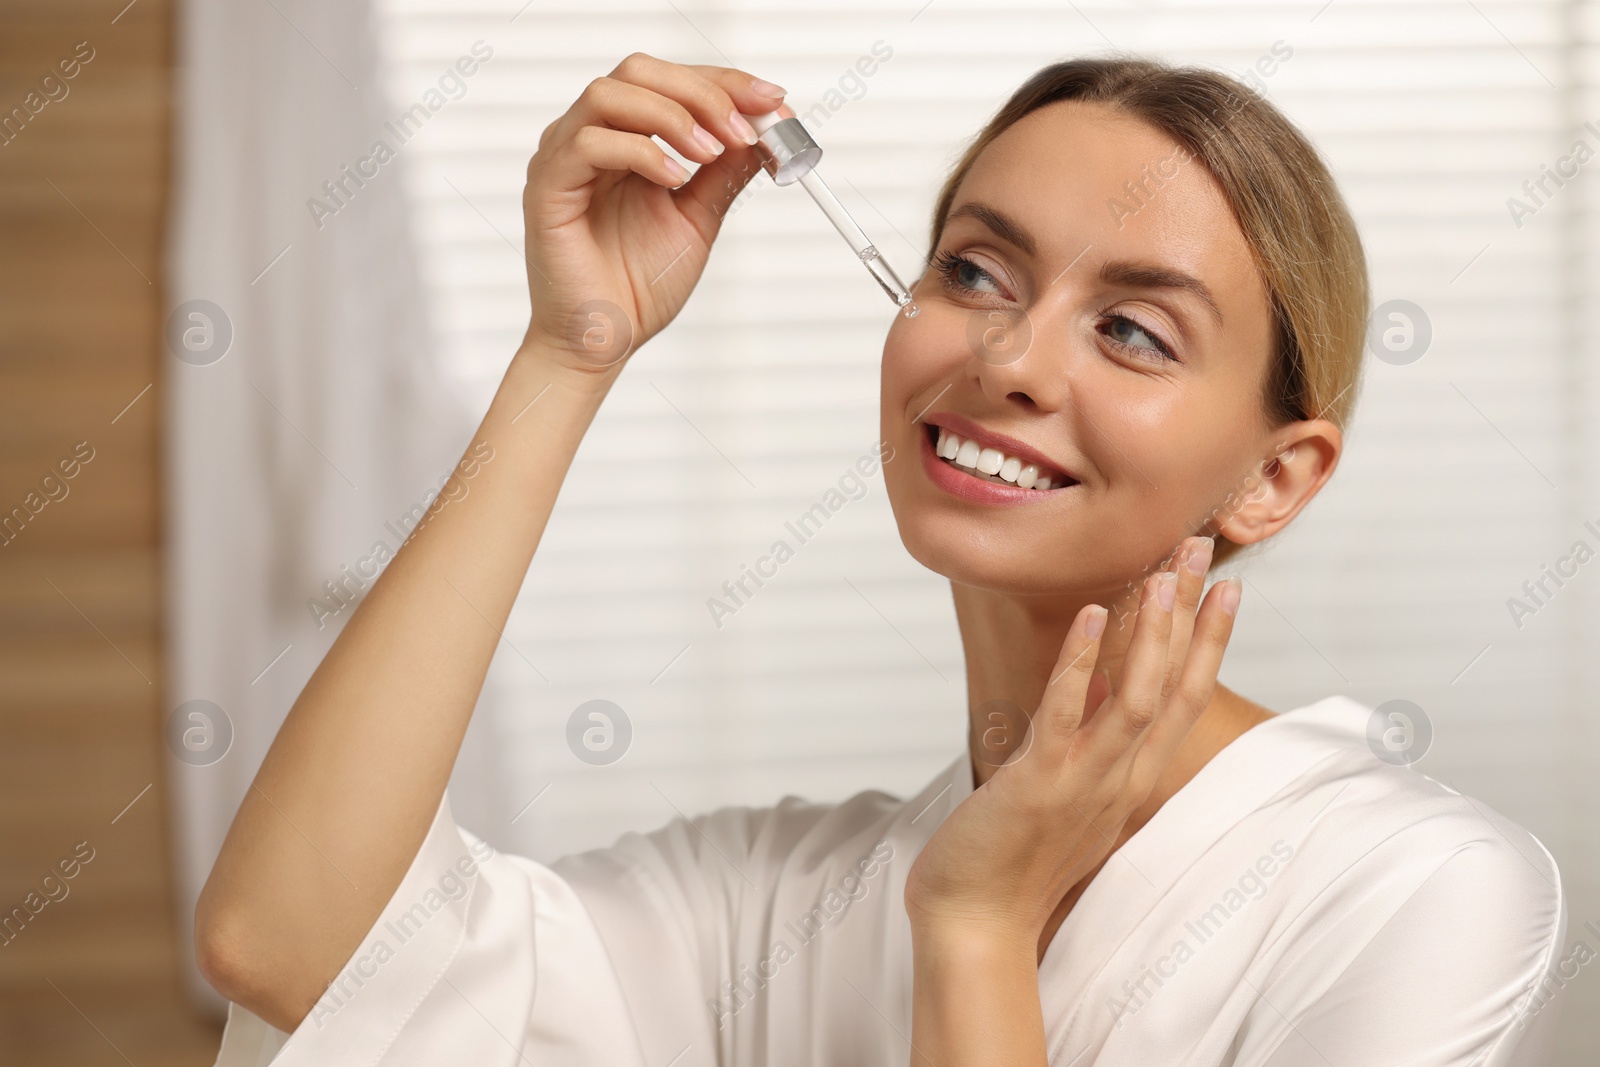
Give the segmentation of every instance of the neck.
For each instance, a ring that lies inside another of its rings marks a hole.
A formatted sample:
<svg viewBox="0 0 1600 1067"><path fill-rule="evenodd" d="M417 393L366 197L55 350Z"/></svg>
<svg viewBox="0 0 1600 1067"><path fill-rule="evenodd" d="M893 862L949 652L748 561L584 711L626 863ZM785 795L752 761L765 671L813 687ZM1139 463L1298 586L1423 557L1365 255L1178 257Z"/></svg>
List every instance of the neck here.
<svg viewBox="0 0 1600 1067"><path fill-rule="evenodd" d="M983 785L1024 737L1027 720L1038 708L1072 622L1087 600L1015 596L952 582L952 591L964 653L969 714L969 747L976 788ZM1218 684L1207 707L1159 779L1149 799L1131 815L1124 836L1131 836L1216 753L1247 729L1273 714ZM1104 677L1090 687L1091 705L1104 693L1117 691L1134 622L1138 593L1137 586L1119 595L1098 600L1109 608L1109 618L1096 668Z"/></svg>
<svg viewBox="0 0 1600 1067"><path fill-rule="evenodd" d="M1023 740L1028 720L1039 706L1071 625L1090 598L1018 596L953 582L952 591L964 654L969 715L969 748L973 756L975 786L981 786ZM1133 626L1139 591L1136 586L1120 595L1097 598L1109 611L1095 672L1104 677L1091 686L1090 704L1104 691L1116 691Z"/></svg>

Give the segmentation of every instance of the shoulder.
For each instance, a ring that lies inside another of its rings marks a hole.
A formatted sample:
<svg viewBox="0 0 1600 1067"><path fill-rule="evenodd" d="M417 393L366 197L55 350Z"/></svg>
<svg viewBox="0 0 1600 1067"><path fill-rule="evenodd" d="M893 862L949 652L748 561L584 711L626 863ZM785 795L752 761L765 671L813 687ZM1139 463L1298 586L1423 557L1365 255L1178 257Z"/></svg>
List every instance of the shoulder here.
<svg viewBox="0 0 1600 1067"><path fill-rule="evenodd" d="M625 833L609 847L568 855L551 865L581 901L616 960L638 983L640 1003L647 1003L667 961L686 961L703 996L715 997L733 967L748 959L760 959L771 943L773 921L806 914L819 894L865 862L869 869L880 869L895 853L878 847L885 841L902 844L903 829L935 797L952 793L944 781L966 762L965 752L916 796L906 799L878 790L864 790L834 804L788 795L769 807L727 806L691 817L683 813L649 833ZM927 817L910 829L930 834L938 819Z"/></svg>
<svg viewBox="0 0 1600 1067"><path fill-rule="evenodd" d="M1187 812L1204 844L1203 820L1228 827L1202 847L1208 870L1237 881L1230 914L1254 898L1251 923L1228 922L1249 933L1250 981L1260 996L1238 1025L1242 1064L1278 1066L1306 1062L1307 1044L1332 1062L1476 1063L1496 1067L1523 1061L1547 1040L1556 1011L1547 1010L1568 922L1560 870L1538 837L1491 805L1398 758L1395 750L1421 737L1383 737L1387 729L1417 730L1427 723L1397 721L1347 697L1335 696L1278 716L1247 731L1197 776L1208 810ZM1272 859L1242 879L1236 874L1249 857L1268 855Z"/></svg>
<svg viewBox="0 0 1600 1067"><path fill-rule="evenodd" d="M1295 861L1286 867L1296 927L1312 955L1341 955L1352 970L1363 971L1362 958L1383 960L1383 972L1448 973L1454 968L1471 969L1490 984L1482 993L1489 998L1495 983L1518 992L1514 1002L1499 1005L1508 1012L1524 1011L1559 953L1566 926L1566 900L1556 860L1534 834L1490 805L1391 757L1382 742L1368 739L1386 720L1352 699L1335 696L1272 723L1286 749L1299 748L1311 757L1309 768L1273 798L1284 814L1279 824L1294 831Z"/></svg>
<svg viewBox="0 0 1600 1067"><path fill-rule="evenodd" d="M1370 889L1394 908L1400 929L1387 936L1411 935L1414 950L1427 953L1437 966L1454 959L1531 983L1549 966L1565 933L1566 903L1560 870L1553 856L1533 833L1484 802L1416 770L1373 761L1330 816L1326 833L1350 841L1348 883ZM1422 919L1423 911L1445 921Z"/></svg>
<svg viewBox="0 0 1600 1067"><path fill-rule="evenodd" d="M837 802L816 801L790 794L769 806L725 806L692 816L682 813L652 831L623 833L611 846L566 856L551 865L565 878L582 889L603 892L616 889L620 881L644 882L684 903L690 897L703 904L755 890L764 896L787 875L816 869L847 855L852 859L858 842L881 834L924 794L930 795L952 774L952 763L915 797L903 798L878 789L863 790Z"/></svg>
<svg viewBox="0 0 1600 1067"><path fill-rule="evenodd" d="M1407 763L1404 752L1397 755L1385 731L1410 730L1405 743L1417 743L1427 729L1420 723L1393 724L1386 709L1375 709L1340 695L1278 717L1275 743L1281 749L1297 748L1312 757L1305 772L1287 785L1274 800L1305 813L1326 844L1345 843L1340 851L1357 860L1368 849L1383 849L1388 842L1403 846L1408 854L1440 860L1466 852L1470 857L1461 862L1487 864L1503 868L1506 885L1529 883L1544 887L1542 895L1560 891L1559 871L1553 857L1533 833L1484 802L1427 773L1419 758Z"/></svg>

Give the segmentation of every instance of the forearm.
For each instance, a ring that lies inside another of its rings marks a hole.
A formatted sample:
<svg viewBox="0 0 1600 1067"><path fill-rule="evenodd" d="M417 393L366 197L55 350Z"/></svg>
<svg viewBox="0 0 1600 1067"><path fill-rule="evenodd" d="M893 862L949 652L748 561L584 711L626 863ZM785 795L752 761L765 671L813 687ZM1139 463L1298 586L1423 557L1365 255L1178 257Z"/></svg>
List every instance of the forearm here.
<svg viewBox="0 0 1600 1067"><path fill-rule="evenodd" d="M913 929L913 1011L911 1067L976 1067L983 1064L1010 1067L1046 1067L1047 1055L1037 973L1036 944L1023 939L1005 941L987 936Z"/></svg>
<svg viewBox="0 0 1600 1067"><path fill-rule="evenodd" d="M514 360L466 455L493 458L479 467L466 494L447 483L444 504L422 522L376 581L297 699L239 809L196 911L202 951L246 956L261 1004L279 1027L299 1021L356 946L395 889L424 837L447 783L501 632L579 443L615 375L570 370L538 352L524 351Z"/></svg>

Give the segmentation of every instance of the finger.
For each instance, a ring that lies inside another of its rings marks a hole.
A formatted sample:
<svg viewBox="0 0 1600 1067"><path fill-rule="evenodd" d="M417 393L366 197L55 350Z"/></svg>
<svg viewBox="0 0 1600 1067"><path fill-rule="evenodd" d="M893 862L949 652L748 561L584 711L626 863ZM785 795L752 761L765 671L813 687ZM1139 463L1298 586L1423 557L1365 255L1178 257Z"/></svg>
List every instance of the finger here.
<svg viewBox="0 0 1600 1067"><path fill-rule="evenodd" d="M729 151L712 163L702 166L691 181L677 192L684 206L685 215L693 219L700 228L703 236L710 240L734 201L762 167L762 159L756 150L738 150L744 146L735 146L737 150ZM794 117L794 111L785 104L775 109L780 118Z"/></svg>
<svg viewBox="0 0 1600 1067"><path fill-rule="evenodd" d="M742 71L712 67L692 67L669 62L637 51L625 58L611 74L612 78L637 85L679 102L691 112L699 123L729 146L755 144L755 134L741 114L762 114L772 111L782 97L781 91L774 95L757 90L760 80Z"/></svg>
<svg viewBox="0 0 1600 1067"><path fill-rule="evenodd" d="M541 150L569 139L587 124L607 123L636 132L658 134L686 156L704 163L717 155L698 148L694 134L696 125L723 146L744 149L755 142L755 133L740 113L761 114L774 110L783 92L774 85L765 91L756 87L771 85L742 72L724 68L683 66L639 52L629 55L606 77L595 79L569 110L544 130L539 141ZM685 125L680 114L670 111L663 125L650 126L643 115L628 118L617 114L620 100L640 101L642 96L626 94L620 86L631 86L679 106L690 121Z"/></svg>
<svg viewBox="0 0 1600 1067"><path fill-rule="evenodd" d="M761 166L761 157L752 146L757 138L744 115L762 115L776 110L780 117L793 117L794 113L787 105L779 106L785 90L739 69L706 65L682 66L637 52L623 61L611 75L679 101L706 129L724 142L730 149L700 168L692 181L679 190L681 208L708 242L713 239L727 210Z"/></svg>
<svg viewBox="0 0 1600 1067"><path fill-rule="evenodd" d="M568 144L552 154L546 166L547 181L552 189L565 192L580 189L607 171L631 171L670 189L682 185L689 177L688 172L648 136L592 125L580 128Z"/></svg>
<svg viewBox="0 0 1600 1067"><path fill-rule="evenodd" d="M1151 726L1135 758L1133 773L1136 780L1147 779L1152 784L1210 703L1220 666L1231 635L1243 586L1237 577L1215 584L1205 599L1196 623L1193 640L1179 680L1166 707Z"/></svg>
<svg viewBox="0 0 1600 1067"><path fill-rule="evenodd" d="M689 67L722 88L743 114L753 116L765 114L774 110L787 93L780 87L734 68L699 65ZM779 107L781 117L793 117L792 110L784 115Z"/></svg>
<svg viewBox="0 0 1600 1067"><path fill-rule="evenodd" d="M1146 581L1116 694L1088 728L1104 746L1101 754L1113 763L1126 750L1129 742L1141 736L1153 721L1161 705L1161 690L1172 625L1172 610L1175 602L1176 575L1169 571L1151 575Z"/></svg>
<svg viewBox="0 0 1600 1067"><path fill-rule="evenodd" d="M1091 679L1085 702L1084 723L1090 721L1102 704L1108 700L1111 694L1110 687L1109 674L1107 668L1100 668L1095 671Z"/></svg>
<svg viewBox="0 0 1600 1067"><path fill-rule="evenodd" d="M716 159L726 148L725 143L698 123L690 110L678 101L641 86L609 77L600 77L589 83L562 122L573 132L585 125L601 125L616 129L648 135L656 135L686 157L703 164ZM564 131L559 130L551 136L558 138L564 136Z"/></svg>
<svg viewBox="0 0 1600 1067"><path fill-rule="evenodd" d="M1184 540L1174 564L1178 580L1171 635L1161 693L1164 698L1171 693L1177 683L1186 658L1204 585L1204 579L1212 557L1214 543L1210 537L1192 537Z"/></svg>
<svg viewBox="0 0 1600 1067"><path fill-rule="evenodd" d="M1034 719L1035 743L1044 745L1047 751L1057 751L1076 734L1083 720L1085 705L1106 624L1107 612L1103 606L1090 604L1080 610L1064 641Z"/></svg>

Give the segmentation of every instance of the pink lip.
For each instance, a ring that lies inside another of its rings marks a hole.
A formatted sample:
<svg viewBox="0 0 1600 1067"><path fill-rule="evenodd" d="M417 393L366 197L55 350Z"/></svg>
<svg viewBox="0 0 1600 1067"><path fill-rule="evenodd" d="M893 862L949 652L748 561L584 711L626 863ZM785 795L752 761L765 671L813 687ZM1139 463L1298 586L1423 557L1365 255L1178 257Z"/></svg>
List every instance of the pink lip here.
<svg viewBox="0 0 1600 1067"><path fill-rule="evenodd" d="M1019 505L1037 502L1073 486L1076 482L1048 490L1025 489L988 481L968 473L940 458L935 453L930 434L919 426L920 452L923 469L933 483L952 495L975 503L997 505ZM958 434L962 431L951 423L934 423L944 425Z"/></svg>

